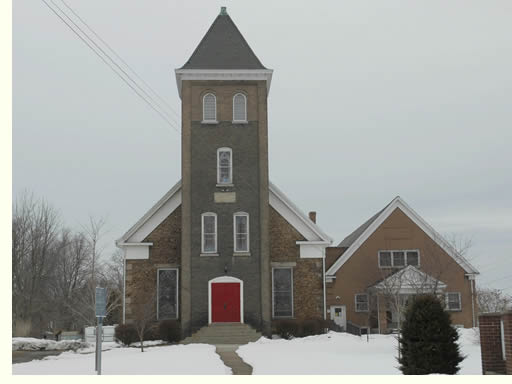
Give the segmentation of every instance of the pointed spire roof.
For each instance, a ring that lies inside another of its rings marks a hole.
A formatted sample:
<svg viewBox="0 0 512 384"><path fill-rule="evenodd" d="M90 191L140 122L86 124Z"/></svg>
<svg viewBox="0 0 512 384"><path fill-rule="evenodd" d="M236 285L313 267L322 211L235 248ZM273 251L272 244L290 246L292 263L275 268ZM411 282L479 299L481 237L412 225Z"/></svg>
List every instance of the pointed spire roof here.
<svg viewBox="0 0 512 384"><path fill-rule="evenodd" d="M256 56L232 20L228 14L225 7L221 7L221 11L191 56L181 69L266 69Z"/></svg>

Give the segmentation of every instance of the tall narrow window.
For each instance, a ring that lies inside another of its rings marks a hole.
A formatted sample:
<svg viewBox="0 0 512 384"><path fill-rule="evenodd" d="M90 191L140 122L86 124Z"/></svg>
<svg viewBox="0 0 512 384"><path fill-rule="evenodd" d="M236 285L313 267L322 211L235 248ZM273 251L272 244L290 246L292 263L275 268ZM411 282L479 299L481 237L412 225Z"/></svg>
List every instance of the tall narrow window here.
<svg viewBox="0 0 512 384"><path fill-rule="evenodd" d="M206 122L216 122L216 98L214 94L210 93L207 94L203 96L203 121Z"/></svg>
<svg viewBox="0 0 512 384"><path fill-rule="evenodd" d="M293 317L293 272L292 268L273 268L272 272L273 286L273 317Z"/></svg>
<svg viewBox="0 0 512 384"><path fill-rule="evenodd" d="M219 148L217 151L217 184L232 184L232 150L229 148Z"/></svg>
<svg viewBox="0 0 512 384"><path fill-rule="evenodd" d="M158 269L157 273L157 317L159 320L164 319L176 319L178 316L178 270L166 268L164 269Z"/></svg>
<svg viewBox="0 0 512 384"><path fill-rule="evenodd" d="M217 215L214 213L203 213L202 216L202 253L217 253Z"/></svg>
<svg viewBox="0 0 512 384"><path fill-rule="evenodd" d="M247 116L246 112L247 108L246 103L246 97L245 95L241 93L237 93L233 98L233 121L236 122L246 122L247 120Z"/></svg>
<svg viewBox="0 0 512 384"><path fill-rule="evenodd" d="M249 214L241 212L234 215L234 252L249 252Z"/></svg>

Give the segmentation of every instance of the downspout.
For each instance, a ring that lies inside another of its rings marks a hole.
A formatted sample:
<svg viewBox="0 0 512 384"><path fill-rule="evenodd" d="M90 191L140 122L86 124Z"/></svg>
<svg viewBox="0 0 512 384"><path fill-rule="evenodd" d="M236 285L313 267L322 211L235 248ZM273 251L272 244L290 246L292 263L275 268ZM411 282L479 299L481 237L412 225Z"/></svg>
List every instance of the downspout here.
<svg viewBox="0 0 512 384"><path fill-rule="evenodd" d="M125 318L125 301L126 283L126 259L124 256L125 256L123 251L123 315L122 317L123 323L124 325L126 321Z"/></svg>
<svg viewBox="0 0 512 384"><path fill-rule="evenodd" d="M474 276L470 276L471 295L472 313L472 326L473 328L476 327L475 313L474 296L474 285L475 279L474 281Z"/></svg>
<svg viewBox="0 0 512 384"><path fill-rule="evenodd" d="M380 296L377 292L377 311L378 329L378 333L381 334L381 329L380 312L380 300L379 298Z"/></svg>
<svg viewBox="0 0 512 384"><path fill-rule="evenodd" d="M322 266L323 272L323 314L323 318L325 321L327 317L326 314L326 290L325 271L325 247L323 250Z"/></svg>

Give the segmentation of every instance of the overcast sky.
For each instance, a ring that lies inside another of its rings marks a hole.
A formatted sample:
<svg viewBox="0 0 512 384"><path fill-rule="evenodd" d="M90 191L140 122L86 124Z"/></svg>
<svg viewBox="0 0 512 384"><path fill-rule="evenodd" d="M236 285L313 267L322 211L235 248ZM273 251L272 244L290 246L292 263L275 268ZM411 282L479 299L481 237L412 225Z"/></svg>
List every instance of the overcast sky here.
<svg viewBox="0 0 512 384"><path fill-rule="evenodd" d="M224 5L263 65L275 70L269 97L269 163L271 180L305 211L317 210L319 226L338 242L398 194L441 234L453 234L474 240L468 257L481 272L478 284L512 290L512 1L278 1L64 0L122 56L179 114L180 104L173 70L184 64ZM26 188L49 201L61 212L62 220L73 228L87 221L88 215L107 216L110 231L105 239L111 253L115 239L123 235L180 177L180 136L152 110L40 1L18 0L13 5L13 199Z"/></svg>

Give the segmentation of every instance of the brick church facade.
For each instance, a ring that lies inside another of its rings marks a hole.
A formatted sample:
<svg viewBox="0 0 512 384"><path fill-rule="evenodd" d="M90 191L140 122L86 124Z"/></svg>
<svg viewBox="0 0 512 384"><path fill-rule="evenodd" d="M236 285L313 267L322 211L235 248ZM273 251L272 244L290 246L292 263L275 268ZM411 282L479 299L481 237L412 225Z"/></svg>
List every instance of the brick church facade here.
<svg viewBox="0 0 512 384"><path fill-rule="evenodd" d="M155 320L179 320L185 336L209 324L221 322L246 323L269 336L274 322L283 319L331 319L343 330L349 323L378 332L392 332L401 314L388 306L382 295L400 276L403 280L395 293L405 302L419 291L431 289L444 296L455 323L465 327L475 326L476 307L475 278L478 272L401 199L397 198L348 236L336 247L331 247L332 239L316 225L316 213L305 214L268 179L268 128L267 103L273 71L264 67L247 43L223 7L221 12L184 66L174 72L181 101L182 131L182 178L136 223L116 243L125 253L125 282L123 306L123 322L132 323L143 309L153 311Z"/></svg>
<svg viewBox="0 0 512 384"><path fill-rule="evenodd" d="M312 220L298 209L268 178L268 133L267 100L273 70L264 68L224 9L214 22L186 64L175 73L182 104L182 179L116 243L125 253L125 271L124 322L132 322L141 303L154 302L157 319L178 319L185 335L213 322L243 322L268 334L273 320L283 318L321 319L325 317L324 271L325 249L332 241Z"/></svg>

